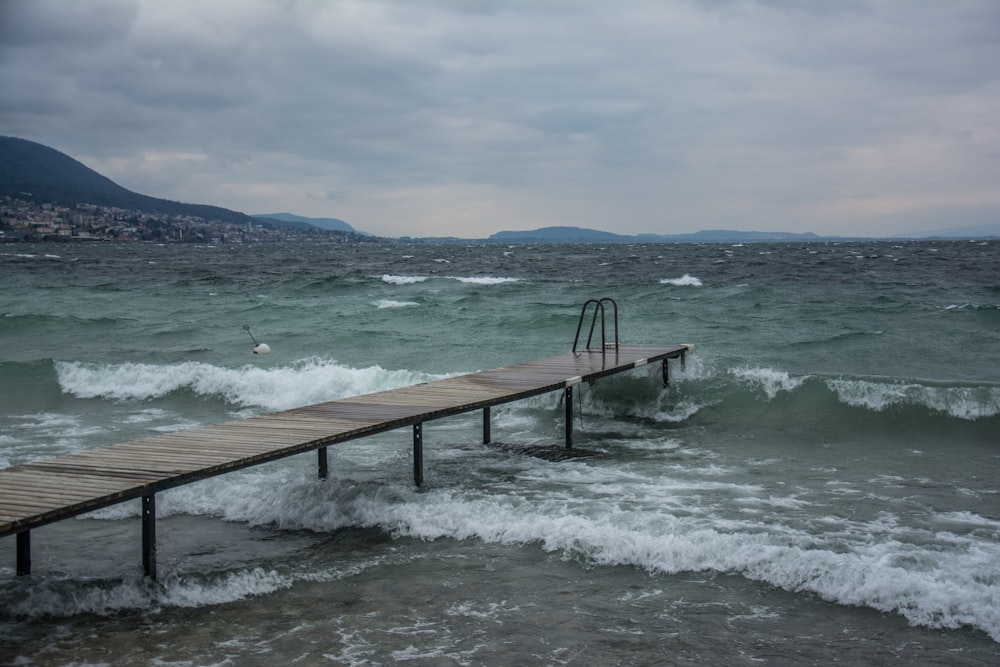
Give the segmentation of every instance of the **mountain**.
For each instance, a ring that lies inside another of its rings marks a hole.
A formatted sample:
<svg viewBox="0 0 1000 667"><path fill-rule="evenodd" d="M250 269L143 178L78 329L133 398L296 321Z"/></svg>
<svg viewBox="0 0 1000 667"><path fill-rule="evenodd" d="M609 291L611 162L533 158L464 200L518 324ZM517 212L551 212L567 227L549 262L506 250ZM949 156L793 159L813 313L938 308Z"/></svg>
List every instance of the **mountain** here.
<svg viewBox="0 0 1000 667"><path fill-rule="evenodd" d="M334 218L312 218L296 215L289 213L273 213L269 214L252 214L252 217L264 220L275 220L287 223L295 223L309 225L323 229L334 231L342 231L359 233L349 224L342 220Z"/></svg>
<svg viewBox="0 0 1000 667"><path fill-rule="evenodd" d="M241 224L254 220L246 214L215 206L183 203L146 196L127 190L76 160L56 150L38 143L18 138L0 136L0 197L30 198L40 203L49 203L70 207L78 203L86 203L107 207L155 212L167 215L200 217L204 219Z"/></svg>
<svg viewBox="0 0 1000 667"><path fill-rule="evenodd" d="M961 227L953 227L935 230L925 230L912 232L903 236L910 238L931 238L935 239L968 238L978 239L979 238L993 238L1000 237L1000 223L993 223Z"/></svg>
<svg viewBox="0 0 1000 667"><path fill-rule="evenodd" d="M513 243L590 243L599 242L614 243L635 241L634 237L629 237L604 231L567 226L552 226L529 231L500 231L488 237L490 241Z"/></svg>
<svg viewBox="0 0 1000 667"><path fill-rule="evenodd" d="M704 230L694 233L669 235L641 234L632 236L576 227L546 227L528 231L501 231L490 236L488 241L511 243L650 243L673 242L700 242L705 243L724 242L787 241L809 241L832 237L821 237L812 233L768 232L725 230Z"/></svg>
<svg viewBox="0 0 1000 667"><path fill-rule="evenodd" d="M823 237L811 232L802 233L725 230L702 230L696 233L668 235L641 234L634 237L638 240L653 242L732 242L763 242L786 241L813 241L823 239L830 239L842 237Z"/></svg>

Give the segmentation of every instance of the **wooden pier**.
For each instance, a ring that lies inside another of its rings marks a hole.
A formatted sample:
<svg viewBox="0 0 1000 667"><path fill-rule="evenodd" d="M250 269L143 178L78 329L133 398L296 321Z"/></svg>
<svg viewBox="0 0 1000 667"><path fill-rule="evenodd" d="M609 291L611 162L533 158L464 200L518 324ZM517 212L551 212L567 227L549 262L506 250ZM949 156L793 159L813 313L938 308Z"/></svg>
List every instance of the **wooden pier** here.
<svg viewBox="0 0 1000 667"><path fill-rule="evenodd" d="M142 498L142 557L145 574L156 579L155 495L160 491L300 453L317 451L319 477L327 477L327 446L403 427L412 427L414 484L423 484L423 423L476 410L483 410L483 442L490 443L490 407L554 391L565 392L565 448L573 448L573 397L575 385L661 361L663 383L669 383L669 359L683 359L692 345L605 346L600 348L569 352L559 356L376 393L341 399L216 425L182 431L0 469L0 537L16 534L17 574L31 573L30 530L41 526L135 498Z"/></svg>

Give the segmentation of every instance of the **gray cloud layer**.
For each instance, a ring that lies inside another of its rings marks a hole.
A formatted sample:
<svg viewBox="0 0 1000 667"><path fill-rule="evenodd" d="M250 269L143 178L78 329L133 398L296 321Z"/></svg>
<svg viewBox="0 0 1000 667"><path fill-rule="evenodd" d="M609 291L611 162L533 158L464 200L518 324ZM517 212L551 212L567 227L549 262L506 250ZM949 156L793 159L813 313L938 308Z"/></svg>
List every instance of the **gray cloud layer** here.
<svg viewBox="0 0 1000 667"><path fill-rule="evenodd" d="M257 212L283 211L344 218L359 228L379 234L485 236L497 230L568 224L632 233L667 233L719 227L872 235L1000 221L1000 3L989 0L702 1L534 1L116 0L0 0L0 133L32 139L68 153L127 187L151 195Z"/></svg>

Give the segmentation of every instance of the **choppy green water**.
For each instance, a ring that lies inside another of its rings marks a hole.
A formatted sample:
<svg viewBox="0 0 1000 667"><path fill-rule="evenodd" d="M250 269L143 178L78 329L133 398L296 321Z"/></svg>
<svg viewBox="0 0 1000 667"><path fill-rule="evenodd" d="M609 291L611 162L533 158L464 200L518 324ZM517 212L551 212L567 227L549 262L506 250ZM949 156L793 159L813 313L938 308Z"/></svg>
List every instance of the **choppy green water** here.
<svg viewBox="0 0 1000 667"><path fill-rule="evenodd" d="M994 664L1000 654L1000 462L1000 242L584 246L230 246L8 246L0 257L5 286L0 309L0 465L10 465L155 434L562 353L571 346L580 306L589 297L612 296L621 308L621 341L628 343L695 343L698 348L665 391L655 369L600 381L583 392L576 432L581 446L603 452L599 459L551 463L480 446L478 415L441 420L425 426L426 487L411 488L408 433L388 433L332 449L330 479L315 480L313 456L298 457L159 494L160 586L151 586L139 576L137 507L131 503L33 531L34 575L15 578L12 537L0 543L0 663L75 664L430 664L804 664L904 662ZM560 441L563 415L553 394L494 410L494 439L526 445ZM274 352L254 357L245 325Z"/></svg>

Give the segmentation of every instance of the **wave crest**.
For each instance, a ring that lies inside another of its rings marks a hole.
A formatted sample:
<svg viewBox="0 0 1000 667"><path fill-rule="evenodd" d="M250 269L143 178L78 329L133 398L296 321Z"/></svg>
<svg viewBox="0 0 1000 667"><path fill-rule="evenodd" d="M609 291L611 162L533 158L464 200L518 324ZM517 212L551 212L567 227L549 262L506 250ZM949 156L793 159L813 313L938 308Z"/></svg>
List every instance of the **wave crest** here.
<svg viewBox="0 0 1000 667"><path fill-rule="evenodd" d="M661 279L659 284L667 284L675 286L692 286L696 287L704 285L703 284L702 280L689 274L685 274L678 278Z"/></svg>
<svg viewBox="0 0 1000 667"><path fill-rule="evenodd" d="M450 279L466 284L489 285L494 285L518 282L522 279L519 278L507 277L492 277L488 276L476 277L477 276L469 277L449 276Z"/></svg>
<svg viewBox="0 0 1000 667"><path fill-rule="evenodd" d="M738 367L730 370L730 374L748 386L759 389L765 392L769 399L773 399L781 392L791 392L802 386L806 379L805 377L791 377L787 371L780 371L768 368L754 367Z"/></svg>
<svg viewBox="0 0 1000 667"><path fill-rule="evenodd" d="M785 393L794 400L809 401L813 410L822 408L814 402L820 400L813 390L824 387L839 404L879 413L902 408L921 408L953 418L970 421L1000 415L1000 386L988 384L978 385L953 385L923 381L892 379L875 379L854 377L826 378L808 375L794 376L785 371L764 367L736 367L728 370L728 375L736 379L739 384L753 391L763 392L770 401Z"/></svg>
<svg viewBox="0 0 1000 667"><path fill-rule="evenodd" d="M387 370L377 365L361 368L350 368L330 359L312 358L287 366L275 368L262 368L251 366L228 368L197 362L162 365L140 363L100 364L85 362L56 362L56 370L59 386L65 393L81 398L101 398L119 401L144 401L163 397L175 392L187 390L199 396L216 397L244 408L257 408L274 411L414 384L444 377L406 370Z"/></svg>
<svg viewBox="0 0 1000 667"><path fill-rule="evenodd" d="M425 282L428 278L425 276L401 276L397 275L383 274L382 281L389 284L400 285L407 285Z"/></svg>
<svg viewBox="0 0 1000 667"><path fill-rule="evenodd" d="M837 396L840 401L853 407L860 407L879 412L898 406L920 406L964 420L975 420L1000 415L1000 387L982 386L939 386L897 381L876 381L857 379L829 379L825 383Z"/></svg>

